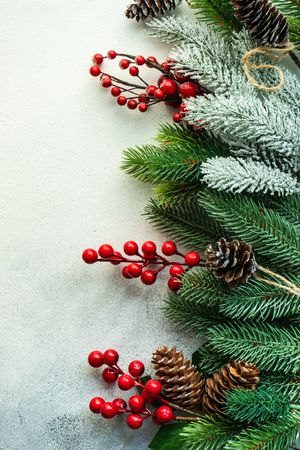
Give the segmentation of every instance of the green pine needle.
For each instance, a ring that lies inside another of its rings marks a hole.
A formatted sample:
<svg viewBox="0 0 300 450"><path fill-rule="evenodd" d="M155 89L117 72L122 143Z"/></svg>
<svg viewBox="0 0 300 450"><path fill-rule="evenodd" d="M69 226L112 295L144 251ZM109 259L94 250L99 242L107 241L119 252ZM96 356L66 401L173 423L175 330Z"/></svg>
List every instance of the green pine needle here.
<svg viewBox="0 0 300 450"><path fill-rule="evenodd" d="M300 357L299 334L298 329L291 326L284 328L267 323L245 323L236 321L231 323L222 323L214 326L207 331L207 337L210 344L216 352L228 357L228 360L235 359L241 359L256 364L262 370L281 371L284 373L300 371Z"/></svg>
<svg viewBox="0 0 300 450"><path fill-rule="evenodd" d="M221 236L227 237L228 236L224 229L215 220L210 218L202 207L195 201L191 200L179 205L165 206L159 205L158 201L152 200L146 208L145 213L151 223L168 236L183 244L197 250L203 251L208 244L215 241Z"/></svg>
<svg viewBox="0 0 300 450"><path fill-rule="evenodd" d="M222 367L229 363L228 358L218 354L210 345L209 342L204 342L193 354L192 363L197 366L200 373L202 373L205 378L211 377L214 374Z"/></svg>
<svg viewBox="0 0 300 450"><path fill-rule="evenodd" d="M283 418L275 422L270 422L254 427L249 427L245 429L238 435L227 443L225 447L226 450L248 450L252 449L269 450L288 450L291 446L296 444L298 435L300 430L300 412L291 412Z"/></svg>
<svg viewBox="0 0 300 450"><path fill-rule="evenodd" d="M255 201L249 196L241 195L237 196L232 194L206 190L198 195L200 204L206 211L209 216L222 224L227 231L227 233L252 244L258 260L260 256L266 259L271 267L282 271L286 269L297 274L300 272L300 231L283 217L278 213L265 207L263 203L259 201Z"/></svg>
<svg viewBox="0 0 300 450"><path fill-rule="evenodd" d="M268 388L271 387L284 396L290 396L291 402L295 403L299 403L300 399L300 373L288 373L286 374L266 371L266 372L262 371L260 375L260 381L261 379L260 385Z"/></svg>
<svg viewBox="0 0 300 450"><path fill-rule="evenodd" d="M277 420L285 416L290 410L290 400L288 396L282 394L271 387L260 387L252 391L241 389L236 389L229 392L226 399L226 407L224 411L227 416L235 421L251 423L257 423Z"/></svg>
<svg viewBox="0 0 300 450"><path fill-rule="evenodd" d="M182 431L181 436L189 450L215 450L223 448L226 443L239 431L239 425L222 417L215 415L213 416L203 416L198 420L186 426Z"/></svg>

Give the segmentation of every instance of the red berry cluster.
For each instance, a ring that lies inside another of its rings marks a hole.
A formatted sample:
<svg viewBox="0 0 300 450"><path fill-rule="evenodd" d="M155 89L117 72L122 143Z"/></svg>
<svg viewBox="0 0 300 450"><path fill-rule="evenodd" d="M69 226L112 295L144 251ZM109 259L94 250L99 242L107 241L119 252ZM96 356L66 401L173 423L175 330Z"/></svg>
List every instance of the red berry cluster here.
<svg viewBox="0 0 300 450"><path fill-rule="evenodd" d="M156 281L158 273L168 267L170 276L168 283L168 287L174 292L178 291L182 285L181 276L193 267L198 266L204 266L206 262L202 262L200 254L194 251L183 254L177 250L176 244L172 241L167 241L162 244L161 249L161 254L158 253L156 244L152 241L147 241L142 244L140 253L138 244L134 241L127 241L123 247L124 253L129 256L135 256L138 258L130 259L114 250L112 246L108 244L103 244L99 247L98 252L93 248L89 248L83 251L82 258L88 264L92 264L96 262L109 262L114 265L118 265L122 263L126 263L122 270L122 274L126 279L140 278L143 283L147 285L152 285ZM165 257L171 257L176 255L178 261L169 260Z"/></svg>
<svg viewBox="0 0 300 450"><path fill-rule="evenodd" d="M117 351L113 349L109 349L103 353L97 350L91 352L88 357L88 361L91 366L95 368L99 368L104 364L108 366L102 371L102 377L106 382L111 383L117 382L120 389L126 392L136 386L142 390L141 395L136 394L131 396L127 402L121 398L117 398L110 402L106 402L102 397L94 397L90 402L89 406L91 411L96 414L100 414L107 419L111 419L117 415L127 414L126 421L129 428L136 429L141 427L145 419L152 418L155 423L162 424L170 421L176 418L171 407L165 404L161 405L153 411L150 410L146 403L152 404L155 400L164 403L168 403L161 395L162 386L158 380L150 379L144 383L141 378L144 372L144 365L141 361L137 360L132 361L127 368L129 373L125 373L118 365L119 355Z"/></svg>
<svg viewBox="0 0 300 450"><path fill-rule="evenodd" d="M100 77L100 84L105 88L111 88L111 96L116 97L117 103L121 106L126 106L132 110L137 109L141 112L146 112L152 106L163 101L166 105L178 108L178 111L173 114L173 120L178 123L184 118L187 112L187 106L182 99L210 93L208 89L192 81L177 70L172 69L172 61L169 60L159 64L154 56L150 56L147 58L141 55L136 56L120 53L110 50L105 57L100 54L93 55L93 61L94 65L90 68L90 74L95 77ZM121 56L119 63L120 70L128 70L131 76L138 79L139 83L124 81L101 70L100 68L105 58L110 59L114 59ZM140 75L140 67L144 65L156 69L162 73L159 78L156 85L148 84ZM130 96L123 95L128 93Z"/></svg>

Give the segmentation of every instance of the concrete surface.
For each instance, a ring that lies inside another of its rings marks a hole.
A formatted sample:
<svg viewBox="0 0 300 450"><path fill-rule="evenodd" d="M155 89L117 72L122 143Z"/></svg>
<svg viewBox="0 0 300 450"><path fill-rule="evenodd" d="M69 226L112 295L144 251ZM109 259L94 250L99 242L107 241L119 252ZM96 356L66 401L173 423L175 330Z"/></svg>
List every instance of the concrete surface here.
<svg viewBox="0 0 300 450"><path fill-rule="evenodd" d="M138 54L155 55L162 59L167 53L167 48L146 36L143 27L126 20L122 14L129 0L102 1L98 0L1 0L2 31L0 52L1 100L0 124L1 142L0 186L1 272L0 411L0 448L4 450L36 450L145 449L156 428L150 424L142 431L129 431L120 419L106 422L88 412L89 398L100 394L109 400L119 395L112 389L107 389L94 370L88 367L86 357L91 349L115 347L120 351L122 366L137 357L149 363L151 352L160 344L176 344L188 353L197 346L192 338L176 331L165 319L159 307L166 288L162 282L151 288L143 287L138 281L128 282L121 278L118 267L86 266L81 261L81 249L109 241L119 249L127 239L164 241L140 215L151 189L130 179L119 170L122 148L144 143L154 136L158 124L170 116L163 107L143 115L113 105L112 98L100 89L88 73L91 55L96 52L105 52L112 48Z"/></svg>

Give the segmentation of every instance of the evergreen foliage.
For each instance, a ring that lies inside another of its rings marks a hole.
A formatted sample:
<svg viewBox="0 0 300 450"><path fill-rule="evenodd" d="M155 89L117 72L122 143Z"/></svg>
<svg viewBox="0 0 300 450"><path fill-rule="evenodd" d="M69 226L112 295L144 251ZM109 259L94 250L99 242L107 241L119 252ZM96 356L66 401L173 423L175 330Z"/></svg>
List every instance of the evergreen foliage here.
<svg viewBox="0 0 300 450"><path fill-rule="evenodd" d="M214 450L223 448L226 443L237 433L237 425L233 422L218 416L205 416L186 426L181 433L181 437L186 443L188 450Z"/></svg>
<svg viewBox="0 0 300 450"><path fill-rule="evenodd" d="M264 163L250 159L246 160L239 158L235 158L231 157L227 158L216 157L209 159L201 165L201 170L204 175L203 180L208 186L218 190L222 190L235 193L247 192L251 193L260 192L267 194L289 195L298 191L296 179L276 168L270 168Z"/></svg>
<svg viewBox="0 0 300 450"><path fill-rule="evenodd" d="M215 325L207 330L207 337L213 349L219 353L227 356L228 360L235 359L240 359L248 361L257 365L261 370L280 371L284 373L291 372L296 372L300 370L300 358L299 333L297 329L292 327L281 327L268 323L246 323L236 322Z"/></svg>
<svg viewBox="0 0 300 450"><path fill-rule="evenodd" d="M290 411L290 400L288 396L278 392L272 387L260 387L255 390L251 391L240 389L236 389L228 393L226 400L225 414L235 421L253 423L272 421L282 418Z"/></svg>
<svg viewBox="0 0 300 450"><path fill-rule="evenodd" d="M300 415L298 411L292 412L283 418L275 422L270 422L253 427L249 427L245 429L238 435L227 443L225 447L226 450L248 450L252 449L271 450L288 450L290 446L296 444L299 431L300 421Z"/></svg>

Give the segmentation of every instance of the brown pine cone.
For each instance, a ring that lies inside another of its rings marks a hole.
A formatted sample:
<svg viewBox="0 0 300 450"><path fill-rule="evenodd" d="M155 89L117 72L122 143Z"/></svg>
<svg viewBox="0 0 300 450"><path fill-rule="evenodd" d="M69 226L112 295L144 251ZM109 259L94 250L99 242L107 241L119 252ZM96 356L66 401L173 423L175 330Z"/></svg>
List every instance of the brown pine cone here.
<svg viewBox="0 0 300 450"><path fill-rule="evenodd" d="M254 364L250 364L244 361L235 361L235 360L222 368L210 378L206 379L205 390L203 397L203 409L208 413L221 413L225 405L225 398L226 392L230 389L236 389L241 388L249 390L254 390L259 381L259 369Z"/></svg>
<svg viewBox="0 0 300 450"><path fill-rule="evenodd" d="M270 2L267 0L231 0L233 5L236 10L236 16L239 21L242 22L250 34L252 38L259 40L261 44L275 47L284 46L288 41L288 25L286 17Z"/></svg>
<svg viewBox="0 0 300 450"><path fill-rule="evenodd" d="M206 258L206 263L212 270L216 278L223 279L228 283L230 289L235 288L238 282L246 283L252 274L252 273L256 271L256 263L255 256L252 250L252 246L243 241L234 240L227 242L225 238L221 238L218 242L215 249L211 244L207 246L205 253Z"/></svg>
<svg viewBox="0 0 300 450"><path fill-rule="evenodd" d="M152 359L152 363L157 379L161 382L164 395L171 401L177 405L194 410L200 409L201 407L205 381L201 374L198 371L195 366L191 366L190 360L185 358L182 352L176 350L176 347L170 348L163 346L157 349L153 354Z"/></svg>
<svg viewBox="0 0 300 450"><path fill-rule="evenodd" d="M138 21L147 19L150 16L154 17L159 14L163 15L166 11L170 11L175 9L183 0L135 0L135 3L130 4L127 8L125 12L126 17L130 19L134 19L134 18Z"/></svg>

